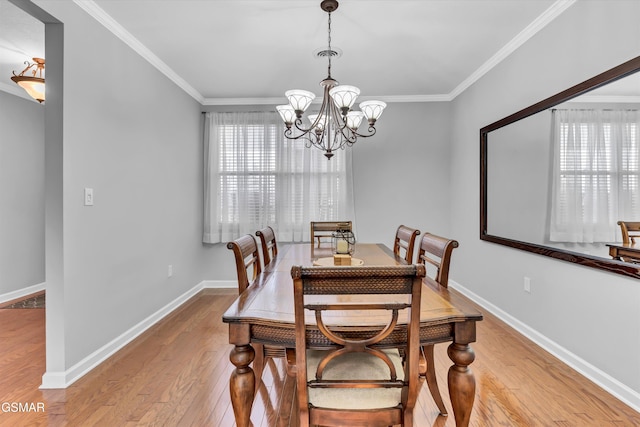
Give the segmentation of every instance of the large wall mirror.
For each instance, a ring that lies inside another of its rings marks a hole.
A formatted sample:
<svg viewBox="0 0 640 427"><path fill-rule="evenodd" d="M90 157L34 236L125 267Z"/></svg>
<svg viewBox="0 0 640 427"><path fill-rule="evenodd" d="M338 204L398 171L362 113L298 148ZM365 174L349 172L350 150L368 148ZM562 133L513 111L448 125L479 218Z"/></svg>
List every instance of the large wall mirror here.
<svg viewBox="0 0 640 427"><path fill-rule="evenodd" d="M621 232L617 220L640 221L640 56L485 127L480 130L481 155L480 239L539 254L640 279L640 264L615 260L609 254L609 245L621 241Z"/></svg>

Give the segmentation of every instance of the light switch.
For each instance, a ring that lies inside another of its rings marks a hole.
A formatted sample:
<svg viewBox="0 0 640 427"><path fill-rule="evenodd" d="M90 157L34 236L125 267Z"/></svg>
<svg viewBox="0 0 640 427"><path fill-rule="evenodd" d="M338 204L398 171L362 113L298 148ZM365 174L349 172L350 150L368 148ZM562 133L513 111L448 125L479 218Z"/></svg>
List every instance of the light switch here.
<svg viewBox="0 0 640 427"><path fill-rule="evenodd" d="M84 205L87 206L92 206L94 205L94 201L93 190L92 188L85 188L84 191Z"/></svg>

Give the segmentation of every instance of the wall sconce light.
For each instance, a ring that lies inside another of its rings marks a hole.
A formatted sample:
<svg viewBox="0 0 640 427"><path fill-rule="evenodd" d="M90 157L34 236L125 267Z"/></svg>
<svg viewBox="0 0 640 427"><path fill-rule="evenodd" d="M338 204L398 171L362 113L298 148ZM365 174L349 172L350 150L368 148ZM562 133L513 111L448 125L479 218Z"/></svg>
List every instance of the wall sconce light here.
<svg viewBox="0 0 640 427"><path fill-rule="evenodd" d="M31 63L25 60L26 67L23 71L16 75L14 70L11 79L13 81L21 87L34 99L41 103L45 101L45 80L42 75L42 73L45 67L45 59L39 58L33 58L34 63ZM31 76L24 74L31 69Z"/></svg>

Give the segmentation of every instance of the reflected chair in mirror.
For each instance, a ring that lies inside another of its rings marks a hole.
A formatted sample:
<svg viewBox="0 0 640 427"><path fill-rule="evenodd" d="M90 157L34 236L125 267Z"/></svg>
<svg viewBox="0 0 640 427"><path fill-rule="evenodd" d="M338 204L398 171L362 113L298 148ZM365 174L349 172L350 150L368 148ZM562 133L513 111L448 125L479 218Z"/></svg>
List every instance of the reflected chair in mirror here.
<svg viewBox="0 0 640 427"><path fill-rule="evenodd" d="M640 222L618 221L617 224L621 227L622 239L624 244L629 244L636 245L636 238L640 239ZM619 258L623 261L637 264L640 263L640 259L636 258L624 257Z"/></svg>
<svg viewBox="0 0 640 427"><path fill-rule="evenodd" d="M352 231L352 221L310 221L310 238L312 245L317 239L317 247L320 247L322 237L326 239L326 238L331 239L335 231Z"/></svg>
<svg viewBox="0 0 640 427"><path fill-rule="evenodd" d="M248 234L226 244L227 248L233 251L235 259L238 282L238 290L240 294L260 279L262 271L260 253L255 239L252 235ZM257 392L265 363L269 357L286 357L286 349L281 347L268 346L257 343L253 345L255 352L255 358L253 362L253 369L255 373Z"/></svg>
<svg viewBox="0 0 640 427"><path fill-rule="evenodd" d="M275 234L273 228L268 226L258 231L254 234L259 237L261 244L264 265L265 267L270 264L271 260L275 258L278 252L278 249Z"/></svg>
<svg viewBox="0 0 640 427"><path fill-rule="evenodd" d="M333 426L413 426L413 412L420 389L419 368L420 346L419 328L422 279L426 273L423 265L395 265L391 266L339 267L293 267L291 272L294 283L294 306L296 339L297 393L300 427L312 425ZM357 325L363 318L363 311L369 321L366 333L359 327L344 325ZM317 300L324 295L338 295L336 302L326 303ZM380 326L371 326L369 319L380 319ZM402 327L396 323L402 318Z"/></svg>
<svg viewBox="0 0 640 427"><path fill-rule="evenodd" d="M619 221L616 223L620 226L622 235L623 243L628 244L636 244L636 238L640 238L640 222Z"/></svg>
<svg viewBox="0 0 640 427"><path fill-rule="evenodd" d="M413 257L415 242L421 231L402 225L400 225L397 230L394 241L393 250L395 255L403 257L405 261L409 264L413 263Z"/></svg>
<svg viewBox="0 0 640 427"><path fill-rule="evenodd" d="M433 278L437 283L444 287L448 287L449 270L452 252L460 244L455 240L449 239L429 233L425 233L421 239L418 254L417 263L425 265L427 271L426 275ZM420 371L421 378L426 381L433 399L442 415L447 415L447 411L444 405L437 383L434 364L434 344L423 346ZM430 273L435 270L434 274Z"/></svg>

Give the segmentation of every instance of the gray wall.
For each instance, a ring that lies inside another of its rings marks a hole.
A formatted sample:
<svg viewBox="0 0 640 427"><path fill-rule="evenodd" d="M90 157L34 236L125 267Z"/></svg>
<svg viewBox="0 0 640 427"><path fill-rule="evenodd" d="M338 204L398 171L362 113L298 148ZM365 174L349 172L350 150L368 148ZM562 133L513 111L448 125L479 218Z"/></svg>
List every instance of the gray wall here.
<svg viewBox="0 0 640 427"><path fill-rule="evenodd" d="M45 282L44 237L44 107L37 103L0 91L0 302L3 296Z"/></svg>
<svg viewBox="0 0 640 427"><path fill-rule="evenodd" d="M64 41L62 59L64 70L62 145L61 154L64 167L62 175L62 254L55 254L62 264L61 280L47 280L48 303L47 312L47 373L54 375L64 372L207 278L215 275L209 266L210 249L201 244L202 204L202 153L200 105L147 62L73 3L38 1L38 5L64 23ZM83 207L83 190L86 186L94 189L95 206ZM167 273L170 263L173 267L173 277L169 278Z"/></svg>
<svg viewBox="0 0 640 427"><path fill-rule="evenodd" d="M640 53L640 27L636 19L640 14L640 1L578 1L455 100L453 106L452 142L453 146L452 169L457 171L452 177L452 228L467 242L454 253L459 267L452 274L454 279L485 300L556 343L636 392L640 392L640 366L632 355L640 353L640 288L639 281L485 242L479 240L479 185L479 132L480 128L634 57ZM523 276L531 277L531 295L523 291ZM515 216L519 209L510 207Z"/></svg>
<svg viewBox="0 0 640 427"><path fill-rule="evenodd" d="M450 103L390 103L379 120L377 134L370 139L358 141L353 149L354 187L357 235L359 242L382 242L391 247L398 226L402 224L437 234L450 236L449 213L451 164L450 159L451 136L449 131L450 125Z"/></svg>

